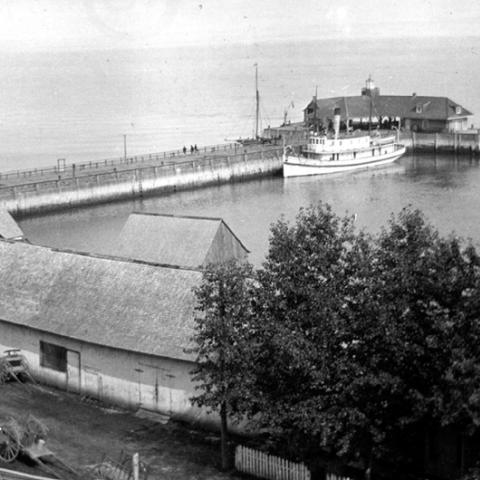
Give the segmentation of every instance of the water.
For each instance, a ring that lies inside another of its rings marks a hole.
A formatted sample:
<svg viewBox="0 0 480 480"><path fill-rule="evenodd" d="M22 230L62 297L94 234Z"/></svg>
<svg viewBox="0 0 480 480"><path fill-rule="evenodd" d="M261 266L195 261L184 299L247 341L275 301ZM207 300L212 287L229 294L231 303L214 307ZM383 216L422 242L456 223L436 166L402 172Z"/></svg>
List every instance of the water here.
<svg viewBox="0 0 480 480"><path fill-rule="evenodd" d="M327 41L148 50L124 50L31 54L1 54L0 131L0 171L54 165L57 158L66 158L67 163L123 156L123 135L127 134L127 149L130 154L148 153L197 144L201 146L252 134L255 110L254 63L258 63L263 126L280 124L286 107L291 121L301 120L304 108L318 87L318 97L358 94L370 73L383 93L448 96L474 112L480 112L480 61L480 38L433 39L356 41ZM480 242L480 175L478 163L463 159L406 156L399 162L385 169L321 178L316 177L285 179L279 177L85 209L21 220L21 225L31 242L86 251L108 252L129 213L136 210L223 217L252 252L250 260L259 265L267 249L270 224L282 214L292 220L300 207L322 200L331 203L337 213L357 213L357 225L376 232L391 214L410 204L423 210L444 235L454 230L460 235Z"/></svg>
<svg viewBox="0 0 480 480"><path fill-rule="evenodd" d="M447 235L453 231L465 238L471 238L478 248L480 244L480 198L478 188L480 181L480 163L467 158L439 157L424 155L418 157L406 156L392 165L377 169L329 176L301 177L285 179L276 177L176 193L139 200L116 203L20 220L20 224L29 239L34 243L92 252L109 253L124 222L132 211L140 211L222 217L251 251L250 259L256 266L260 265L268 248L270 225L282 215L288 220L293 220L300 207L321 201L329 203L340 216L346 213L357 215L356 226L376 233L387 221L391 214L408 205L421 209L442 234Z"/></svg>

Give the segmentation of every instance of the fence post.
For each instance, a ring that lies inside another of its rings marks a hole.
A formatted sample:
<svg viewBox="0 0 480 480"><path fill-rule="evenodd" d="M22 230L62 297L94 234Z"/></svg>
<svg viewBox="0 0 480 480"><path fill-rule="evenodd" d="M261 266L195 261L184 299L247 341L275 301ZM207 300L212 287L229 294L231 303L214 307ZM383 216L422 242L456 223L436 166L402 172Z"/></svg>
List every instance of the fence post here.
<svg viewBox="0 0 480 480"><path fill-rule="evenodd" d="M139 480L139 454L137 453L135 453L132 458L132 466L133 480Z"/></svg>

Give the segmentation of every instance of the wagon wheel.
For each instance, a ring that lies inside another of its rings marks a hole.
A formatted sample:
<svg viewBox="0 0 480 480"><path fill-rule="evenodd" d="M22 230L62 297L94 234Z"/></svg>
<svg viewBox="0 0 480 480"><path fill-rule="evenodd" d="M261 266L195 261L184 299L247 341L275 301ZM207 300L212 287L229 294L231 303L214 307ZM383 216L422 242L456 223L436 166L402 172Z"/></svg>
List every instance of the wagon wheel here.
<svg viewBox="0 0 480 480"><path fill-rule="evenodd" d="M4 359L0 358L0 385L5 384L8 379L9 375L9 371L8 364Z"/></svg>
<svg viewBox="0 0 480 480"><path fill-rule="evenodd" d="M11 422L0 426L0 461L7 463L11 462L16 459L20 451L20 441L18 432L15 423Z"/></svg>
<svg viewBox="0 0 480 480"><path fill-rule="evenodd" d="M24 422L23 437L21 441L24 446L29 446L41 439L45 440L48 432L48 427L35 417L31 414L29 414Z"/></svg>

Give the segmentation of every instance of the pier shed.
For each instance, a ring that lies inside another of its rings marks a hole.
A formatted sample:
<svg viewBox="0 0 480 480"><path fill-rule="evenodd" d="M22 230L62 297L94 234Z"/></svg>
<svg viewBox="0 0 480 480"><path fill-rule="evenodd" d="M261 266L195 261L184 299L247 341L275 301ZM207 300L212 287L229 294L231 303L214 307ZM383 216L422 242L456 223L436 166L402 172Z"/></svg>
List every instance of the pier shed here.
<svg viewBox="0 0 480 480"><path fill-rule="evenodd" d="M246 260L249 251L221 218L182 216L154 213L133 213L128 218L119 235L118 242L113 251L114 255L138 260L168 265L178 265L185 268L202 268L211 263L220 263L228 260L235 259L242 261Z"/></svg>
<svg viewBox="0 0 480 480"><path fill-rule="evenodd" d="M6 239L17 240L24 240L24 233L8 211L4 209L0 209L0 238Z"/></svg>
<svg viewBox="0 0 480 480"><path fill-rule="evenodd" d="M370 123L375 127L385 128L389 129L395 127L410 131L437 133L442 132L456 132L468 129L469 118L474 114L448 97L411 95L381 95L378 87L375 87L373 80L369 78L359 96L346 96L326 98L318 98L314 97L304 110L304 123L311 127L319 125L327 129L333 121L333 111L339 107L343 128L368 128Z"/></svg>
<svg viewBox="0 0 480 480"><path fill-rule="evenodd" d="M113 257L94 256L33 245L27 243L0 240L0 352L13 348L20 348L27 359L34 377L48 384L110 403L136 409L140 408L191 421L198 421L207 418L204 411L192 406L189 399L195 390L189 375L195 363L190 349L193 331L195 297L191 288L200 284L202 275L199 271L141 263Z"/></svg>

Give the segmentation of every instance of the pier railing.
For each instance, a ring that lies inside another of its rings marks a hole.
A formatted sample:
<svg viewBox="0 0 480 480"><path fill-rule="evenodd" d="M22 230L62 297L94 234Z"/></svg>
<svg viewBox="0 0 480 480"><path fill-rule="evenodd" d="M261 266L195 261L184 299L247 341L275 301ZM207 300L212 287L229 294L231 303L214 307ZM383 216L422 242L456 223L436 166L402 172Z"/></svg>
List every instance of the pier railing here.
<svg viewBox="0 0 480 480"><path fill-rule="evenodd" d="M195 157L196 156L233 150L235 153L243 150L243 145L236 143L226 143L199 147L192 153L189 148L185 154L182 149L122 157L118 157L94 161L84 162L75 162L65 165L60 165L42 168L28 169L22 169L0 172L0 181L15 178L24 178L26 181L30 177L46 176L51 175L60 175L64 173L70 174L74 171L79 173L85 170L95 169L99 169L107 167L125 166L151 162L174 162L175 159Z"/></svg>

